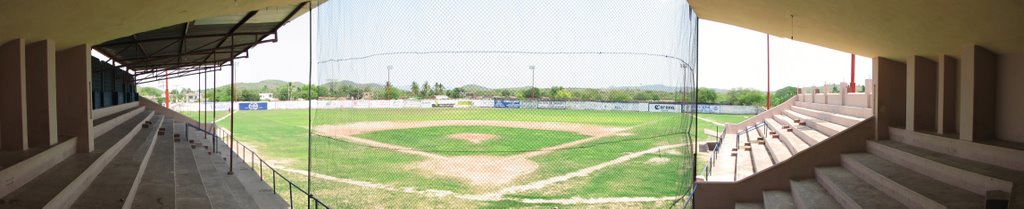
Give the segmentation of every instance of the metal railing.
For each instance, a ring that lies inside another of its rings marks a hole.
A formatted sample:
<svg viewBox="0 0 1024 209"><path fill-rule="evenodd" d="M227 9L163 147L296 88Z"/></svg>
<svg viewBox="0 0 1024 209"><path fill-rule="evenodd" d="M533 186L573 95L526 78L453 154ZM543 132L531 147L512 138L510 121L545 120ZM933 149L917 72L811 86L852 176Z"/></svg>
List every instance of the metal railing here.
<svg viewBox="0 0 1024 209"><path fill-rule="evenodd" d="M718 135L718 141L716 142L716 146L709 159L708 163L706 163L703 169L705 179L707 179L709 175L710 171L710 167L716 162L718 154L720 150L723 139L724 139L725 131ZM763 121L762 122L756 123L753 126L749 126L743 130L737 131L736 140L739 140L739 135L748 133L753 130L763 127L767 127L767 123Z"/></svg>
<svg viewBox="0 0 1024 209"><path fill-rule="evenodd" d="M231 150L229 157L237 157L252 168L258 174L262 181L266 182L267 177L265 176L264 167L268 169L271 175L270 177L271 181L270 184L275 194L279 194L277 179L283 180L288 186L288 201L289 208L295 208L295 198L296 190L299 195L303 195L307 197L307 208L321 208L330 209L330 207L310 193L299 186L285 176L275 168L273 167L254 151L240 142L232 141L235 146L230 146L237 150ZM211 137L211 143L215 146L227 146L229 142L224 142L221 136L230 136L230 133L222 132L219 128L215 134L189 123L186 123L186 137L188 134L189 126Z"/></svg>

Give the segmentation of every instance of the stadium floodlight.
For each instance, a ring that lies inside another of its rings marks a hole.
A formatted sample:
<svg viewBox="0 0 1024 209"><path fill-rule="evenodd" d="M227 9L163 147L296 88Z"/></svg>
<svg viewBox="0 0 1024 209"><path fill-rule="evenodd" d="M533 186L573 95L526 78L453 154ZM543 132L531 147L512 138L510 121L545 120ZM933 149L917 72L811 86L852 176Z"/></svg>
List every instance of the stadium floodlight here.
<svg viewBox="0 0 1024 209"><path fill-rule="evenodd" d="M530 88L531 96L532 98L537 99L536 97L536 93L535 76L535 65L530 65L529 68L531 71L531 90Z"/></svg>
<svg viewBox="0 0 1024 209"><path fill-rule="evenodd" d="M393 66L392 65L388 65L387 68L387 73L386 92L386 98L389 100L393 99L389 97L392 95L390 94L392 86L390 82L390 73L393 68Z"/></svg>

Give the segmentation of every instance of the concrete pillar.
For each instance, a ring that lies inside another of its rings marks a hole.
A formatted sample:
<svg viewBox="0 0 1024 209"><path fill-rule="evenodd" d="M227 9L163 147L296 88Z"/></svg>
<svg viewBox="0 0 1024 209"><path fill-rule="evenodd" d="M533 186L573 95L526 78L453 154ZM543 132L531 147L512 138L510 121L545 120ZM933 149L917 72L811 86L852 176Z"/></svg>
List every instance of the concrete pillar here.
<svg viewBox="0 0 1024 209"><path fill-rule="evenodd" d="M847 105L846 102L846 98L848 94L849 88L849 84L845 83L846 82L841 82L839 88L840 101L840 105L844 106Z"/></svg>
<svg viewBox="0 0 1024 209"><path fill-rule="evenodd" d="M54 43L48 40L44 40L26 46L26 79L27 105L28 138L30 147L45 147L56 144L58 139L57 137L56 78L55 72L56 66L55 62L56 58Z"/></svg>
<svg viewBox="0 0 1024 209"><path fill-rule="evenodd" d="M939 62L938 78L937 111L937 132L941 134L953 134L958 133L957 118L957 106L958 100L957 96L958 80L958 64L955 58L948 56L943 56Z"/></svg>
<svg viewBox="0 0 1024 209"><path fill-rule="evenodd" d="M905 127L906 109L906 85L904 84L906 80L906 64L881 57L875 57L873 63L874 86L872 89L875 96L873 112L874 112L876 129L875 134L875 139L880 140L889 139L889 127Z"/></svg>
<svg viewBox="0 0 1024 209"><path fill-rule="evenodd" d="M907 59L906 82L907 93L906 102L907 107L906 114L906 129L909 131L936 131L936 104L937 98L936 94L937 88L937 63L924 57L916 56L912 56Z"/></svg>
<svg viewBox="0 0 1024 209"><path fill-rule="evenodd" d="M63 50L58 52L56 57L57 65L56 70L57 90L56 90L58 106L58 134L76 137L78 152L89 152L94 149L94 145L91 134L93 125L92 116L91 65L90 46L86 45L81 45Z"/></svg>
<svg viewBox="0 0 1024 209"><path fill-rule="evenodd" d="M0 46L0 94L4 98L0 100L0 149L7 150L26 150L28 146L25 87L25 47L24 40L20 39L16 39L7 42Z"/></svg>
<svg viewBox="0 0 1024 209"><path fill-rule="evenodd" d="M995 135L995 100L996 64L997 56L992 52L981 47L972 45L964 48L961 52L959 97L959 107L960 111L959 115L960 139L971 141L994 139Z"/></svg>
<svg viewBox="0 0 1024 209"><path fill-rule="evenodd" d="M872 79L866 79L864 83L865 88L864 90L864 94L866 94L867 98L865 106L870 108L875 106L874 105L874 84Z"/></svg>

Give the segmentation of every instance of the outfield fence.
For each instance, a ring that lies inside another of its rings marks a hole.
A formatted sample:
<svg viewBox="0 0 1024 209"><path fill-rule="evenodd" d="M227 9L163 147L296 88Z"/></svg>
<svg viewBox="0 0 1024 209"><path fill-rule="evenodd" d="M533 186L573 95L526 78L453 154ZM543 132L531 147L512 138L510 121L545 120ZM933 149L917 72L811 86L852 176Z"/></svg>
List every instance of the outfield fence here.
<svg viewBox="0 0 1024 209"><path fill-rule="evenodd" d="M495 108L524 109L558 109L581 110L620 111L653 112L666 112L683 113L694 112L706 114L744 114L751 115L760 113L764 111L763 107L753 106L709 104L688 104L675 102L615 102L593 101L532 100L526 99L462 99L440 100L427 100L408 99L404 100L327 100L301 101L239 101L234 107L239 110L270 110L293 109L307 109L311 103L314 109L365 108ZM206 110L226 111L231 108L228 102L207 102L205 103L180 103L172 104L172 109L179 111L198 111L202 108Z"/></svg>

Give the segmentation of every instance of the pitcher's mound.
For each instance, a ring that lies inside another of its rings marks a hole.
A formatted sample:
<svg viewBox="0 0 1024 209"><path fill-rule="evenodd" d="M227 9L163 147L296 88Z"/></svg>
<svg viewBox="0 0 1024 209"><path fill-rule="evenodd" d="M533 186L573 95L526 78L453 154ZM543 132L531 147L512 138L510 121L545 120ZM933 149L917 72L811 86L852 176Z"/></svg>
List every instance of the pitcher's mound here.
<svg viewBox="0 0 1024 209"><path fill-rule="evenodd" d="M450 138L466 140L472 143L477 144L478 144L484 141L492 139L497 137L494 135L489 134L471 133L459 133L457 134L452 134L447 137L451 137Z"/></svg>

